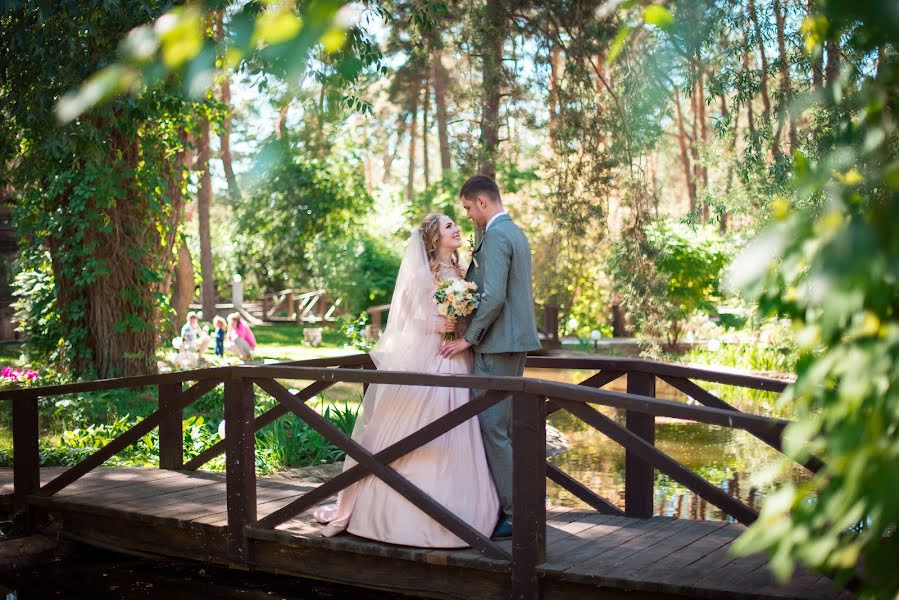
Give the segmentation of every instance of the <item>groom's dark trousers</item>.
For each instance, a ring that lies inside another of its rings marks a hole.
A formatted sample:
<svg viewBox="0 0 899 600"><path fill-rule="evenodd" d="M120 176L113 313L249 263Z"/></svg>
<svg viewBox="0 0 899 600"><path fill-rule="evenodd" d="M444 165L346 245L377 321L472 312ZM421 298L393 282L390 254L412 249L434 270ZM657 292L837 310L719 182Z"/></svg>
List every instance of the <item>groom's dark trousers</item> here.
<svg viewBox="0 0 899 600"><path fill-rule="evenodd" d="M510 396L478 414L487 459L498 491L504 517L511 522L513 509L512 497L513 491L512 470L513 460L511 439L512 427L512 402ZM474 374L486 376L523 376L526 357L526 352L502 353L474 353ZM481 390L473 390L477 394L483 394Z"/></svg>

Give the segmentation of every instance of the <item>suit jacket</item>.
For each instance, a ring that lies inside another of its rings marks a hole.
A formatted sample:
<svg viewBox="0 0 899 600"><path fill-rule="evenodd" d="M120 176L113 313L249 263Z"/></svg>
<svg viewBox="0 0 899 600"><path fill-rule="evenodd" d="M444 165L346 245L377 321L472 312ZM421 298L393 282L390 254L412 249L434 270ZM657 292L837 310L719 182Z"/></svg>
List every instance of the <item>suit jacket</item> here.
<svg viewBox="0 0 899 600"><path fill-rule="evenodd" d="M471 318L464 338L472 344L476 352L485 353L524 352L539 349L541 345L537 333L532 292L532 268L530 248L524 233L507 215L499 215L478 243L465 278L477 284L481 298L479 307Z"/></svg>

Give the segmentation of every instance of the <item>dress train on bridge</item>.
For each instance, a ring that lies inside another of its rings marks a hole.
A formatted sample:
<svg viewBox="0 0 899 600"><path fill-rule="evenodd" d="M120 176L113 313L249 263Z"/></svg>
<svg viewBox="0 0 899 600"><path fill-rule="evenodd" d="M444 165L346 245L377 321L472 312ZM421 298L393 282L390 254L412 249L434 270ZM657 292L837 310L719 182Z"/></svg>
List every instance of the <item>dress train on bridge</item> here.
<svg viewBox="0 0 899 600"><path fill-rule="evenodd" d="M488 466L477 418L473 418L391 464L395 470L482 534L489 536L497 522L500 506L494 483ZM315 519L327 524L321 534L330 537L345 530L354 535L385 542L412 546L445 548L466 547L466 543L435 521L380 479L370 475L340 493L336 503L315 510ZM377 410L364 430L361 445L371 452L376 453L469 401L469 390L462 388L438 388L380 385ZM471 354L466 352L452 359L439 358L434 348L434 371L439 373L468 374L472 372ZM357 463L347 457L344 471Z"/></svg>

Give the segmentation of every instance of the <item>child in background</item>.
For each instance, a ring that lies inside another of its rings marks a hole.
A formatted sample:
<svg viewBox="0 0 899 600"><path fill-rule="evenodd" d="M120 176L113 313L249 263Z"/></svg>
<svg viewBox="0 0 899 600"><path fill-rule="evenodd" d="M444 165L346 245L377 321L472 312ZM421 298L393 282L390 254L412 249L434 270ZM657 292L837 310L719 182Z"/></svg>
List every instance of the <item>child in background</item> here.
<svg viewBox="0 0 899 600"><path fill-rule="evenodd" d="M226 335L226 328L227 324L224 318L218 315L213 318L213 324L216 329L215 338L215 356L224 356L224 343Z"/></svg>
<svg viewBox="0 0 899 600"><path fill-rule="evenodd" d="M253 358L253 354L256 346L256 342L255 337L247 324L242 321L240 313L235 312L228 315L227 321L229 325L225 343L225 349L230 353L236 354L245 362L249 361Z"/></svg>
<svg viewBox="0 0 899 600"><path fill-rule="evenodd" d="M182 346L180 349L183 352L197 352L198 358L202 358L206 351L210 340L205 331L202 330L199 325L199 316L192 311L187 313L187 320L181 330Z"/></svg>

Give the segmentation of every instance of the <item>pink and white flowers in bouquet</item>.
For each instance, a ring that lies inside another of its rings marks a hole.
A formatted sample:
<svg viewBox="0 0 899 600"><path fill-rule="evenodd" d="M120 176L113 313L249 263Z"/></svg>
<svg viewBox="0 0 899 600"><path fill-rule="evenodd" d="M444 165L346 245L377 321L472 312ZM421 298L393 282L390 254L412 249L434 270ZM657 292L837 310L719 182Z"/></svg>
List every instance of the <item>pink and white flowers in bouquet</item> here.
<svg viewBox="0 0 899 600"><path fill-rule="evenodd" d="M437 306L438 313L452 320L472 314L478 307L480 299L476 284L460 279L445 279L438 284L434 295L434 299ZM443 334L445 340L455 340L455 332L447 332Z"/></svg>
<svg viewBox="0 0 899 600"><path fill-rule="evenodd" d="M0 386L26 386L31 385L39 378L39 374L35 371L31 369L17 369L10 367L5 367L0 370Z"/></svg>

